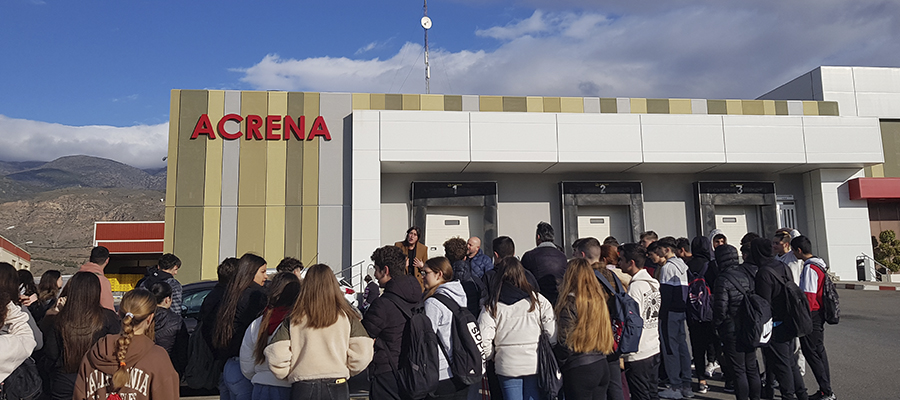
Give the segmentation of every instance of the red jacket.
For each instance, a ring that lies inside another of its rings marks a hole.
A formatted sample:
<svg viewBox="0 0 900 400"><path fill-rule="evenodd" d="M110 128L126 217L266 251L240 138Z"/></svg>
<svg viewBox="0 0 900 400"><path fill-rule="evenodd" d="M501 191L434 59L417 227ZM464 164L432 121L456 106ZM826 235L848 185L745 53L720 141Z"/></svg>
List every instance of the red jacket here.
<svg viewBox="0 0 900 400"><path fill-rule="evenodd" d="M821 259L817 257L812 257L804 262L803 268L800 275L800 287L806 295L810 306L810 311L816 311L820 309L822 302L826 266L825 262Z"/></svg>

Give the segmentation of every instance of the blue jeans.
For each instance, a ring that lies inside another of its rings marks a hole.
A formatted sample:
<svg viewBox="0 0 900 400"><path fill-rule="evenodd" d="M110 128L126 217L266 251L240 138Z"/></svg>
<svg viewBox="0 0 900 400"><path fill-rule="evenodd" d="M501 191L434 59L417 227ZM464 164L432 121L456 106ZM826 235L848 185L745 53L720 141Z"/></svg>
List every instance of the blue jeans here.
<svg viewBox="0 0 900 400"><path fill-rule="evenodd" d="M541 396L536 375L532 375L517 377L508 377L497 375L502 388L504 400L540 400Z"/></svg>
<svg viewBox="0 0 900 400"><path fill-rule="evenodd" d="M686 312L675 312L669 311L665 316L661 317L659 326L662 343L661 350L663 362L669 382L673 389L690 388L692 383L691 364L691 355L687 343L685 327L686 316ZM698 370L704 368L704 366L699 366Z"/></svg>
<svg viewBox="0 0 900 400"><path fill-rule="evenodd" d="M239 359L236 356L226 361L219 385L220 397L221 400L244 400L252 397L253 384L241 372Z"/></svg>
<svg viewBox="0 0 900 400"><path fill-rule="evenodd" d="M286 387L257 384L253 384L252 395L251 400L282 400L291 398L291 387Z"/></svg>

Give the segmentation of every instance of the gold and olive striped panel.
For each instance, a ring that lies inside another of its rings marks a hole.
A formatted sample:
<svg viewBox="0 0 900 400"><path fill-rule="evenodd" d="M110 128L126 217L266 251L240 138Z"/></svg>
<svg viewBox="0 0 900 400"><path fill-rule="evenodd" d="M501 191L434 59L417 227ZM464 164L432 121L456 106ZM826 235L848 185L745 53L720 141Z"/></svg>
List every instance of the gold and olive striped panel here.
<svg viewBox="0 0 900 400"><path fill-rule="evenodd" d="M599 113L672 114L747 115L802 115L839 116L838 102L828 101L731 100L702 100L707 106L705 110L693 110L692 99L613 98L561 97L520 96L501 96L482 95L475 96L478 100L478 112L540 112L563 113L587 113L585 103L591 101L600 103ZM462 95L438 95L430 94L414 95L353 93L353 109L364 110L401 110L462 111ZM621 99L630 102L630 110L620 110L617 105ZM789 112L788 103L797 103L796 113Z"/></svg>
<svg viewBox="0 0 900 400"><path fill-rule="evenodd" d="M218 136L213 140L204 136L191 140L191 135L201 115L207 113L214 129L224 114L235 113L245 117L250 114L260 115L264 121L267 115L291 115L299 126L301 116L305 117L305 124L299 127L306 135L319 113L319 93L197 90L173 90L171 96L169 150L167 184L165 252L173 252L181 258L184 267L179 278L187 282L216 278L216 269L222 258L249 252L264 256L273 268L285 255L304 260L315 259L318 249L319 157L319 140L299 141L292 137L288 140L247 140L243 138L227 141ZM226 112L226 99L230 95L236 105ZM245 132L247 127L243 122L239 128ZM280 136L285 128L274 130Z"/></svg>

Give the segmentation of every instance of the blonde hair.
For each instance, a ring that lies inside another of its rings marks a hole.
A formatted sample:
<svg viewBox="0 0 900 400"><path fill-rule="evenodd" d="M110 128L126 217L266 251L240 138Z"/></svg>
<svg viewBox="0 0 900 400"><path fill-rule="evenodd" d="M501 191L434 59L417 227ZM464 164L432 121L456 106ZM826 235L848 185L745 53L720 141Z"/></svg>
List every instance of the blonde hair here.
<svg viewBox="0 0 900 400"><path fill-rule="evenodd" d="M560 315L570 307L574 307L577 316L575 322L567 328L565 345L573 351L581 353L594 352L609 354L613 352L614 342L612 327L607 302L608 297L595 275L590 262L582 258L576 258L569 261L559 293L560 297L556 307L556 315Z"/></svg>
<svg viewBox="0 0 900 400"><path fill-rule="evenodd" d="M444 257L435 257L427 260L424 264L423 268L427 268L435 272L441 272L443 281L442 284L453 280L453 268L448 258ZM429 289L425 294L425 298L431 297L436 291L440 284Z"/></svg>
<svg viewBox="0 0 900 400"><path fill-rule="evenodd" d="M119 312L122 319L122 333L116 344L116 359L120 364L112 378L110 392L118 392L127 384L130 377L125 361L126 355L134 334L134 327L140 324L155 313L157 306L156 298L153 294L145 289L139 288L128 292L124 295L120 304ZM150 339L154 340L155 326L151 325L145 333Z"/></svg>
<svg viewBox="0 0 900 400"><path fill-rule="evenodd" d="M307 327L315 329L328 327L336 323L341 313L345 314L348 319L360 319L358 314L345 298L331 268L324 264L315 264L307 269L307 273L302 282L297 300L290 315L292 324L298 324L305 318Z"/></svg>

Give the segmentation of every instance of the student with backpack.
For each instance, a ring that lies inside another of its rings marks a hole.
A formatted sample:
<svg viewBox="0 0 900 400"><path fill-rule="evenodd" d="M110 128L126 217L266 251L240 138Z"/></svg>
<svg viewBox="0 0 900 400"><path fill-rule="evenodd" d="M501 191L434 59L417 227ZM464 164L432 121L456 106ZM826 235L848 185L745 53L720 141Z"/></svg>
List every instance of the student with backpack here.
<svg viewBox="0 0 900 400"><path fill-rule="evenodd" d="M435 257L426 261L421 272L426 291L424 305L425 313L432 322L432 326L438 337L441 349L438 353L439 363L439 380L436 390L425 398L432 399L442 399L463 400L467 398L468 389L470 385L463 382L451 372L454 362L461 362L452 358L458 349L454 348L454 313L460 313L467 305L467 297L462 285L458 280L454 280L453 270L450 261L444 257Z"/></svg>
<svg viewBox="0 0 900 400"><path fill-rule="evenodd" d="M10 263L0 263L0 308L0 328L0 347L4 350L0 356L0 382L6 380L9 375L31 355L36 346L34 331L29 322L30 317L23 307L18 304L19 296L19 282L16 270Z"/></svg>
<svg viewBox="0 0 900 400"><path fill-rule="evenodd" d="M709 238L701 235L693 239L690 244L692 257L687 263L689 270L689 298L687 318L694 366L698 381L698 393L707 393L709 389L706 378L711 376L713 371L718 367L717 358L721 350L720 342L713 324L713 296L711 291L718 275L717 267L711 263L712 253L712 247Z"/></svg>
<svg viewBox="0 0 900 400"><path fill-rule="evenodd" d="M542 398L538 382L538 349L540 334L546 334L551 345L556 342L556 324L552 306L547 299L538 293L525 277L525 271L520 262L513 257L506 257L497 264L498 273L494 281L493 295L485 306L478 320L478 326L481 331L487 359L494 359L496 373L501 383L504 399L513 400L531 399L536 400Z"/></svg>
<svg viewBox="0 0 900 400"><path fill-rule="evenodd" d="M154 317L157 306L156 297L146 289L138 288L126 293L119 306L119 313L122 318L122 333L102 337L83 358L80 365L72 399L76 400L125 398L139 400L162 399L175 399L179 397L179 377L172 365L166 350L154 344Z"/></svg>
<svg viewBox="0 0 900 400"><path fill-rule="evenodd" d="M653 400L658 399L658 372L661 361L659 337L660 285L643 267L647 258L646 249L635 243L629 243L622 246L621 255L619 259L619 269L633 277L627 293L637 302L644 325L641 334L638 352L623 355L625 363L625 373L631 398L635 400Z"/></svg>
<svg viewBox="0 0 900 400"><path fill-rule="evenodd" d="M362 323L370 337L374 339L374 355L368 369L370 382L369 398L373 400L400 400L405 394L398 379L398 374L401 362L400 358L403 353L403 340L407 319L404 312L411 313L412 309L421 303L422 296L421 287L415 277L406 274L406 257L397 246L385 246L375 250L371 256L375 268L374 277L384 293L373 301L363 318Z"/></svg>
<svg viewBox="0 0 900 400"><path fill-rule="evenodd" d="M662 344L662 358L668 380L668 387L659 393L660 398L673 399L679 399L683 397L693 397L691 385L691 355L688 349L685 326L689 287L688 274L688 266L673 253L676 246L674 238L665 237L648 246L648 253L653 253L659 259L665 260L658 272L658 279L660 283L661 301L660 333Z"/></svg>
<svg viewBox="0 0 900 400"><path fill-rule="evenodd" d="M269 368L277 379L285 379L292 383L290 399L295 400L334 399L349 400L349 389L347 379L363 371L373 359L373 340L369 338L362 324L357 310L346 301L330 266L318 263L308 268L300 288L298 298L290 313L272 336L270 343L264 351Z"/></svg>
<svg viewBox="0 0 900 400"><path fill-rule="evenodd" d="M772 306L773 330L772 337L768 346L763 348L767 373L777 379L782 399L791 400L795 399L806 400L807 396L805 385L793 353L793 341L798 335L796 325L798 316L791 314L791 298L788 292L793 281L789 267L774 257L772 241L765 238L757 238L750 243L750 255L747 262L757 266L758 270L755 280L757 294L767 301ZM767 392L773 387L769 381L773 377L767 377Z"/></svg>
<svg viewBox="0 0 900 400"><path fill-rule="evenodd" d="M810 399L819 400L832 400L837 399L830 385L830 369L824 342L824 324L830 316L830 323L836 322L836 305L837 293L827 274L827 265L821 258L813 256L811 241L806 237L801 235L793 239L791 243L795 256L804 262L800 278L800 287L807 295L813 328L811 333L800 338L801 349L816 379L819 389Z"/></svg>
<svg viewBox="0 0 900 400"><path fill-rule="evenodd" d="M562 284L560 286L559 297L555 310L557 317L557 344L555 349L563 379L563 391L567 400L598 399L606 399L609 380L618 378L618 371L610 371L606 356L614 352L614 336L607 304L607 296L596 276L588 260L576 257L568 262Z"/></svg>
<svg viewBox="0 0 900 400"><path fill-rule="evenodd" d="M723 343L723 369L726 381L732 383L736 400L759 399L761 386L755 347L746 346L738 341L737 335L745 326L746 322L741 319L741 307L745 297L744 293L754 292L755 284L753 273L744 266L739 265L737 250L731 245L724 244L716 247L715 254L717 263L722 272L714 285L713 322Z"/></svg>

